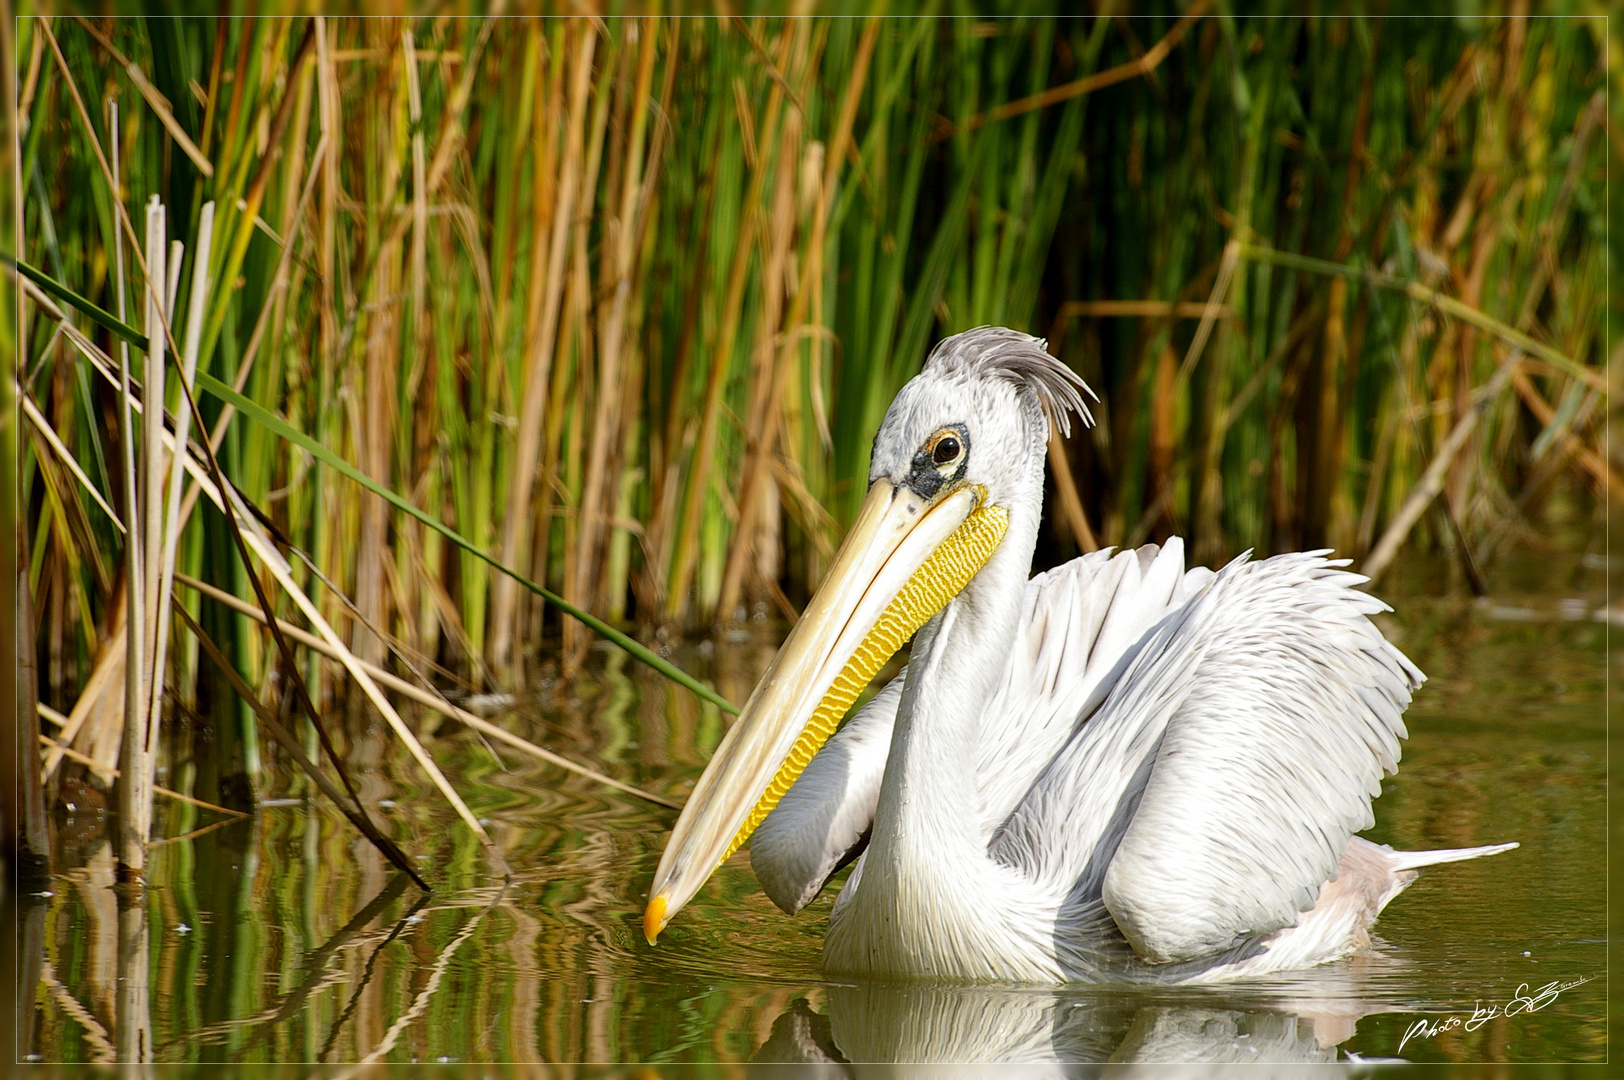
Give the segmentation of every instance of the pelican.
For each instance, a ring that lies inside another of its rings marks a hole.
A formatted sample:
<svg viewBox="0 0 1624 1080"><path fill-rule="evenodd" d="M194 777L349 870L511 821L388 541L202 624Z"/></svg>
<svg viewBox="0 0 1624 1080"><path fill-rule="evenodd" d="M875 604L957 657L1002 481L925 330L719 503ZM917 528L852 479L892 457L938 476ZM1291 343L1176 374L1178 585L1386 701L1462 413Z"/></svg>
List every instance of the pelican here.
<svg viewBox="0 0 1624 1080"><path fill-rule="evenodd" d="M867 496L828 573L694 787L659 862L643 921L650 944L714 871L753 834L752 865L768 896L790 914L810 903L838 868L857 860L831 911L823 958L829 974L1029 983L1110 981L1189 982L1247 977L1330 961L1363 946L1376 915L1424 866L1494 854L1517 844L1406 853L1362 839L1382 775L1396 770L1405 709L1425 677L1368 619L1387 605L1355 588L1365 581L1323 550L1186 570L1181 541L1085 556L1028 580L1042 508L1045 449L1051 422L1068 435L1070 414L1091 425L1084 382L1028 334L985 326L943 340L892 403L874 439ZM908 666L837 730L840 721L882 666L911 638Z"/></svg>

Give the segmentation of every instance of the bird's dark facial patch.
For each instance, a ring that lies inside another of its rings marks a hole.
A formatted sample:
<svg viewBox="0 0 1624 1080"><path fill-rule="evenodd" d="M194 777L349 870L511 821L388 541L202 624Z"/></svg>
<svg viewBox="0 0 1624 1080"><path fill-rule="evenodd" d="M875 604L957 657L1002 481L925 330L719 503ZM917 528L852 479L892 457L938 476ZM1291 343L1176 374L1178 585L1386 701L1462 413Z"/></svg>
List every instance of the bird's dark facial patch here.
<svg viewBox="0 0 1624 1080"><path fill-rule="evenodd" d="M966 427L962 424L954 424L939 430L926 440L912 459L909 474L904 484L925 499L930 500L945 486L963 479L968 464L970 440Z"/></svg>

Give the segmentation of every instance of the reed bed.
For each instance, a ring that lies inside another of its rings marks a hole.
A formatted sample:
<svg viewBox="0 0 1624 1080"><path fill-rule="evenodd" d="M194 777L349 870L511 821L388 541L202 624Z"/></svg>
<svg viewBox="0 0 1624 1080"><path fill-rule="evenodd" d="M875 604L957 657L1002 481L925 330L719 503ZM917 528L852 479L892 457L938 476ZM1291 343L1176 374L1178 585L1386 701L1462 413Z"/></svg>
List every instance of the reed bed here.
<svg viewBox="0 0 1624 1080"><path fill-rule="evenodd" d="M940 336L989 322L1037 332L1101 394L1097 428L1051 446L1051 516L1039 558L1186 535L1200 560L1327 545L1379 576L1405 547L1434 546L1479 590L1504 544L1536 536L1551 492L1601 503L1624 489L1603 444L1606 392L1624 365L1605 333L1606 48L1599 19L1236 18L1195 3L1183 17L1075 19L555 18L24 19L16 25L23 313L17 336L26 658L37 661L39 702L65 726L48 734L49 784L79 758L151 777L161 721L208 743L185 790L236 807L254 787L262 738L315 766L327 735L317 711L352 684L387 718L401 683L466 716L432 689L515 687L532 658L575 674L593 637L570 610L647 639L744 620L789 619L817 583L865 488L870 440L888 402ZM365 829L363 800L321 780ZM147 205L165 219L148 235L130 229Z"/></svg>

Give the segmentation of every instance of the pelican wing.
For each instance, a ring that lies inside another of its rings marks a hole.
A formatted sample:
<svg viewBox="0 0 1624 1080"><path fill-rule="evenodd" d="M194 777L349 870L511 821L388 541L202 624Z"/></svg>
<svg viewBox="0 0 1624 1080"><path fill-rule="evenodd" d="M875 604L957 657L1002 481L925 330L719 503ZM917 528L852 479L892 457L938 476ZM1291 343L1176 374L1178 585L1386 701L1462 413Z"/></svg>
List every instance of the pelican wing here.
<svg viewBox="0 0 1624 1080"><path fill-rule="evenodd" d="M1404 708L1424 677L1367 619L1386 605L1353 587L1363 581L1321 552L1231 563L1198 598L1167 616L1146 638L1097 712L1055 759L1005 826L994 852L1052 882L1071 881L1074 903L1100 902L1141 957L1154 962L1197 959L1294 924L1334 873L1352 834L1373 824L1370 807L1383 775L1396 769Z"/></svg>
<svg viewBox="0 0 1624 1080"><path fill-rule="evenodd" d="M984 824L989 838L1030 791L1042 772L1104 700L1144 643L1147 632L1170 612L1181 607L1214 577L1205 567L1184 572L1182 541L1174 537L1164 546L1150 545L1113 554L1110 549L1094 552L1031 578L1026 590L1020 626L1003 679L988 708L979 757L978 774Z"/></svg>

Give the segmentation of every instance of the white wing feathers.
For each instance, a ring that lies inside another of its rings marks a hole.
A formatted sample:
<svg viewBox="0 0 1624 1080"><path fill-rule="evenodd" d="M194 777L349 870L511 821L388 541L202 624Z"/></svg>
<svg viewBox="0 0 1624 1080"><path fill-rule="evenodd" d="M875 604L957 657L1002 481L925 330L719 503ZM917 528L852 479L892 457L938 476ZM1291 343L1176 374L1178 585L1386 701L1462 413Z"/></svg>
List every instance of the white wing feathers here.
<svg viewBox="0 0 1624 1080"><path fill-rule="evenodd" d="M1369 801L1379 793L1381 775L1395 770L1405 729L1400 715L1425 677L1366 618L1386 605L1352 588L1365 579L1337 569L1321 552L1230 564L1191 606L1154 659L1186 663L1195 675L1169 717L1139 802L1104 876L1100 898L1136 951L1150 962L1194 959L1297 923L1299 913L1311 908L1355 833L1373 824ZM1136 697L1137 671L1129 671L1114 693L1128 703ZM1111 700L1089 726L1106 719Z"/></svg>
<svg viewBox="0 0 1624 1080"><path fill-rule="evenodd" d="M979 757L978 775L985 831L989 839L1031 789L1040 772L1102 702L1155 623L1201 590L1214 574L1205 568L1183 572L1183 543L1174 537L1163 548L1151 545L1113 555L1109 550L1097 551L1032 578L1027 587L1022 618L1005 676L989 705Z"/></svg>

